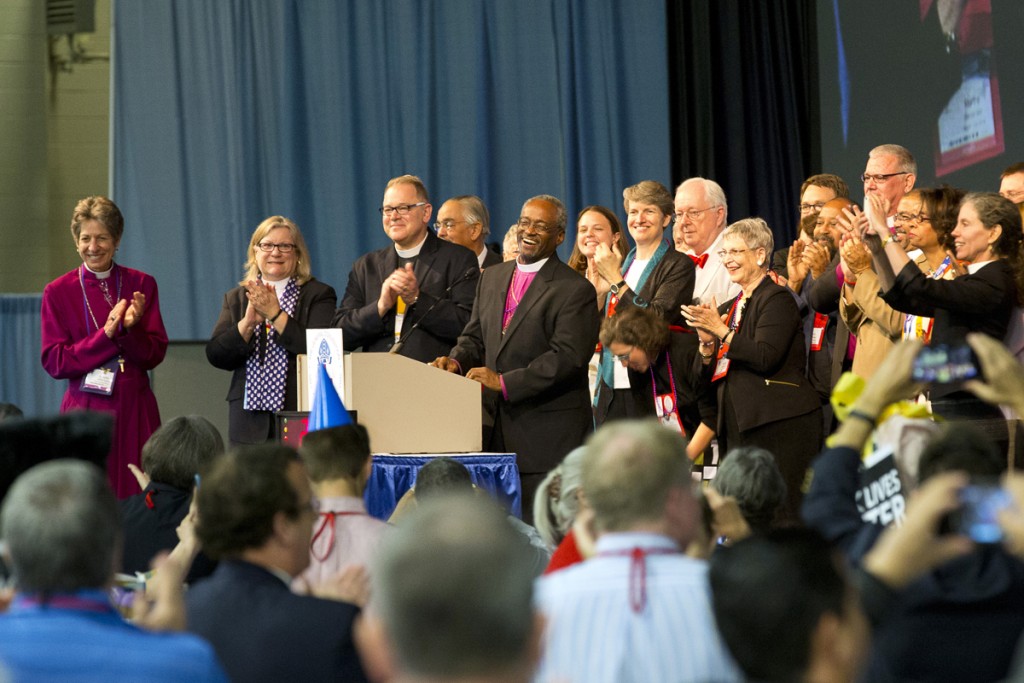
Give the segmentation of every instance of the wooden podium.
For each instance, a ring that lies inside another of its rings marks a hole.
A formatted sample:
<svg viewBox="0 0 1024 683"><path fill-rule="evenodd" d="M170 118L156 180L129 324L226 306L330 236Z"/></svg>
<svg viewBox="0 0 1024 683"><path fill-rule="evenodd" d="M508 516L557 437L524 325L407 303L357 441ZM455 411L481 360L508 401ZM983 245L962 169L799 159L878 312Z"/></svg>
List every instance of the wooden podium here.
<svg viewBox="0 0 1024 683"><path fill-rule="evenodd" d="M482 444L482 414L481 387L479 383L396 354L356 352L344 354L345 398L346 409L358 411L359 423L367 428L374 453L455 453L480 452ZM306 356L299 355L299 375L301 380L308 366ZM300 394L300 409L305 401Z"/></svg>

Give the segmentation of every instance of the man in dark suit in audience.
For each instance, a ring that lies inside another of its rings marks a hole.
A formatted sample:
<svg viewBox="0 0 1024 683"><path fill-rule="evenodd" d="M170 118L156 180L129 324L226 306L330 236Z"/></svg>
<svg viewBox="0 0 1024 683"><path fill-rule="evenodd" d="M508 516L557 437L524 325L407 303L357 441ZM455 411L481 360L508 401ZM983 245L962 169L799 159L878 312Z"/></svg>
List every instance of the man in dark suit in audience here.
<svg viewBox="0 0 1024 683"><path fill-rule="evenodd" d="M470 316L479 266L476 256L465 247L442 240L428 230L432 209L424 184L417 176L403 175L390 180L385 191L381 210L383 229L394 244L360 257L353 266L345 293L333 322L334 326L342 328L345 350L388 351L401 341L398 354L427 362L448 351L455 342Z"/></svg>
<svg viewBox="0 0 1024 683"><path fill-rule="evenodd" d="M539 195L525 202L516 230L520 251L517 262L505 262L483 270L470 321L450 352L431 363L437 367L479 381L498 402L488 451L515 452L522 479L524 520L531 521L533 494L545 474L584 439L593 427L588 384L588 363L598 338L599 322L595 289L586 279L560 261L554 251L565 238L566 214L563 203L550 195Z"/></svg>
<svg viewBox="0 0 1024 683"><path fill-rule="evenodd" d="M192 587L186 599L188 629L211 642L232 681L365 681L352 639L352 624L359 611L352 603L294 594L288 584L308 566L310 542L316 514L307 473L296 452L284 446L268 445L235 449L219 459L204 478L197 494L199 521L197 533L204 550L221 561L214 574Z"/></svg>

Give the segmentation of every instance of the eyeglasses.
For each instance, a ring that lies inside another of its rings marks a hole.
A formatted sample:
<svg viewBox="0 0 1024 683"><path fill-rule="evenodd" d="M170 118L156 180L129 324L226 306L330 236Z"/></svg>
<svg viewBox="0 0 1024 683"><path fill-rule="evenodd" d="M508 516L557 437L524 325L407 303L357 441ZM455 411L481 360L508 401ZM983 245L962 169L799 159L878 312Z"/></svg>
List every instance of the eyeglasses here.
<svg viewBox="0 0 1024 683"><path fill-rule="evenodd" d="M695 210L697 209L692 209L674 213L674 222L682 222L684 218L688 218L692 221L698 220L704 212L717 208L717 206L710 206L703 209Z"/></svg>
<svg viewBox="0 0 1024 683"><path fill-rule="evenodd" d="M870 174L866 173L862 174L861 178L864 183L871 181L874 181L877 185L891 178L901 175L909 174L909 172L903 171L885 174Z"/></svg>
<svg viewBox="0 0 1024 683"><path fill-rule="evenodd" d="M799 209L801 214L806 214L814 212L820 212L824 206L826 202L817 202L813 203L803 203L799 204Z"/></svg>
<svg viewBox="0 0 1024 683"><path fill-rule="evenodd" d="M518 230L524 231L530 229L531 225L537 232L548 233L554 231L555 227L548 224L542 221L533 221L527 218L520 218L516 224Z"/></svg>
<svg viewBox="0 0 1024 683"><path fill-rule="evenodd" d="M924 214L919 213L917 214L912 214L900 212L894 215L894 217L897 222L906 223L913 222L917 223L922 222L930 222L930 217Z"/></svg>
<svg viewBox="0 0 1024 683"><path fill-rule="evenodd" d="M740 254L751 251L750 249L730 249L726 250L724 249L716 252L716 254L719 258L719 259L724 261L727 257L733 259Z"/></svg>
<svg viewBox="0 0 1024 683"><path fill-rule="evenodd" d="M389 217L396 213L401 216L406 216L414 208L425 206L428 202L419 202L414 204L403 204L392 206L383 206L379 208L379 212Z"/></svg>
<svg viewBox="0 0 1024 683"><path fill-rule="evenodd" d="M281 243L261 242L257 245L261 251L268 253L272 252L276 247L280 253L285 254L290 253L294 250L296 245L291 243Z"/></svg>
<svg viewBox="0 0 1024 683"><path fill-rule="evenodd" d="M629 351L623 354L613 354L613 358L615 362L628 362L632 353L635 349L635 346L631 346Z"/></svg>
<svg viewBox="0 0 1024 683"><path fill-rule="evenodd" d="M443 230L449 231L453 229L456 225L461 224L467 223L467 221L461 221L448 220L441 222L435 222L434 226L437 231Z"/></svg>

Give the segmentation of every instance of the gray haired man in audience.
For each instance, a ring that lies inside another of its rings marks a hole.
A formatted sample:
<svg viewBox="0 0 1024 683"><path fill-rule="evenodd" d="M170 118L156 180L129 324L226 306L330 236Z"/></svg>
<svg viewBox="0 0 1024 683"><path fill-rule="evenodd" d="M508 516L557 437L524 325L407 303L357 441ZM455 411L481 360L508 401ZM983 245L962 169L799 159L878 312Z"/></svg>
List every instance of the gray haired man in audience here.
<svg viewBox="0 0 1024 683"><path fill-rule="evenodd" d="M19 477L5 499L2 514L2 534L17 593L10 611L0 616L0 659L16 681L78 680L118 682L227 681L210 646L193 635L148 633L125 621L112 605L106 589L112 584L114 567L119 565L122 537L117 502L103 472L93 464L74 460L56 460L36 466Z"/></svg>
<svg viewBox="0 0 1024 683"><path fill-rule="evenodd" d="M683 550L694 536L701 512L693 491L684 438L653 421L615 421L599 429L587 445L582 467L582 482L599 531L595 557L539 579L537 604L548 619L545 648L538 681L570 680L594 683L620 681L737 681L740 677L718 634L712 615L706 562L684 556Z"/></svg>
<svg viewBox="0 0 1024 683"><path fill-rule="evenodd" d="M373 570L375 582L373 607L357 622L357 642L370 678L375 681L459 681L516 683L530 681L537 663L542 620L532 608L533 572L526 548L496 506L466 494L422 502L385 540Z"/></svg>

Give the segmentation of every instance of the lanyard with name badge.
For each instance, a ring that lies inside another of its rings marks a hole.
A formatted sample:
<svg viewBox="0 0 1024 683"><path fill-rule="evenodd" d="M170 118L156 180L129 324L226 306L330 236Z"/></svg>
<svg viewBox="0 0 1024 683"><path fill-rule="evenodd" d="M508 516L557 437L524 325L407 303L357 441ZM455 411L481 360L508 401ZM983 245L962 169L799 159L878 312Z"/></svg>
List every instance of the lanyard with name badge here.
<svg viewBox="0 0 1024 683"><path fill-rule="evenodd" d="M743 299L743 293L741 292L734 301L729 312L729 328L733 332L733 339L740 324L746 303ZM712 382L717 381L725 377L729 368L730 360L727 356L729 344L723 342L717 354L717 362L715 371L712 377ZM742 300L744 305L739 305Z"/></svg>
<svg viewBox="0 0 1024 683"><path fill-rule="evenodd" d="M85 375L80 385L80 390L84 392L107 396L112 395L116 376L116 370L120 366L120 372L124 372L124 359L120 353ZM88 300L84 282L84 265L79 268L80 285L83 297L83 310L86 317L86 324L87 336L89 333L88 325L90 318L97 331L101 329ZM121 287L122 282L120 270L116 268L116 293L115 304L120 301Z"/></svg>
<svg viewBox="0 0 1024 683"><path fill-rule="evenodd" d="M682 423L678 408L679 404L670 357L667 350L665 351L670 385L670 392L665 394L658 394L653 364L649 369L652 385L652 392L657 416L662 425L672 430L676 430L684 436L687 436L685 428Z"/></svg>

